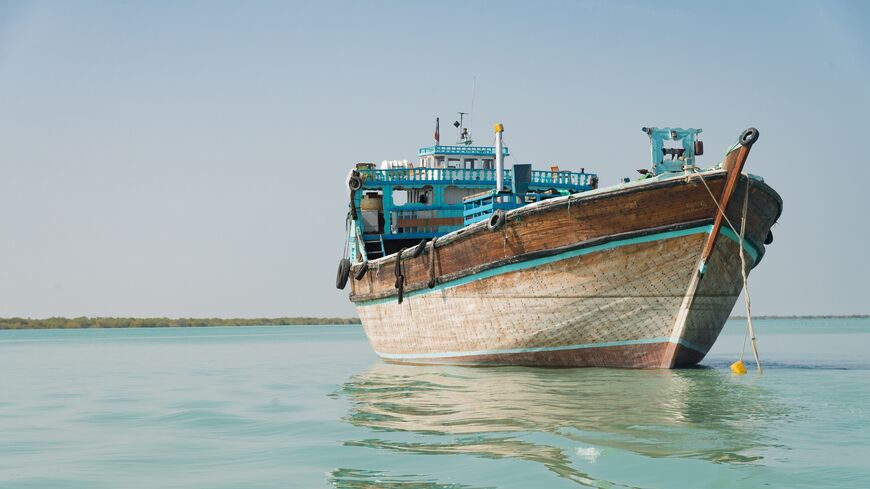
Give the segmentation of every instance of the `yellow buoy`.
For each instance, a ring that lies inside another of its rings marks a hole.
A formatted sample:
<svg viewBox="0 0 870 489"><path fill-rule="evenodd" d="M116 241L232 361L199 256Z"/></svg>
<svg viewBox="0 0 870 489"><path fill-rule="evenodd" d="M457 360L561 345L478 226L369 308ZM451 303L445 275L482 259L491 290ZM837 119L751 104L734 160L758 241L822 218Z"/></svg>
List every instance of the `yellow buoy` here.
<svg viewBox="0 0 870 489"><path fill-rule="evenodd" d="M742 375L747 373L747 371L744 363L740 360L738 360L738 361L732 364L731 364L730 368L733 374Z"/></svg>

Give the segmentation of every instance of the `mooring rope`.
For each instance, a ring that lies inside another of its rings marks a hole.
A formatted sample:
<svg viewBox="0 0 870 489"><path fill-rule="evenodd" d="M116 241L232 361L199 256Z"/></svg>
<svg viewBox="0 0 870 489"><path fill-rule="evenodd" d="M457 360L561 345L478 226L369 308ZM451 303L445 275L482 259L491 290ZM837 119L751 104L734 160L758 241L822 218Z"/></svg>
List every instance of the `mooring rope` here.
<svg viewBox="0 0 870 489"><path fill-rule="evenodd" d="M718 210L722 215L727 224L732 231L737 235L739 234L735 227L733 225L725 212L712 192L701 172L694 166L694 170L705 187Z"/></svg>
<svg viewBox="0 0 870 489"><path fill-rule="evenodd" d="M349 254L349 245L351 233L351 228L350 226L352 221L349 213L346 218L346 236L343 245L342 256L342 260L348 258Z"/></svg>
<svg viewBox="0 0 870 489"><path fill-rule="evenodd" d="M429 270L429 281L427 285L430 289L435 287L437 279L435 272L436 244L438 238L437 236L432 239L431 244Z"/></svg>
<svg viewBox="0 0 870 489"><path fill-rule="evenodd" d="M395 260L395 266L394 270L396 279L395 283L395 287L398 292L398 302L400 305L403 301L404 283L404 276L402 270L402 265L401 261L402 257L402 253L406 250L403 248L398 251Z"/></svg>
<svg viewBox="0 0 870 489"><path fill-rule="evenodd" d="M740 241L740 248L741 268L743 283L744 295L744 299L747 321L747 330L751 338L751 345L759 374L763 372L757 349L756 338L752 324L751 311L751 300L748 285L748 280L745 257L743 246L744 236L748 211L748 202L750 190L751 179L747 177L747 184L744 199L743 212L741 224ZM745 334L744 336L744 344L741 353L741 362L745 351Z"/></svg>
<svg viewBox="0 0 870 489"><path fill-rule="evenodd" d="M756 338L752 324L751 317L751 300L748 285L748 278L746 270L746 265L744 245L746 222L748 211L748 203L751 181L747 175L747 186L744 198L744 203L742 211L741 226L739 233L733 225L711 190L702 174L696 167L692 169L697 175L707 190L714 203L729 227L739 238L739 254L741 262L741 272L747 321L747 329L744 335L744 340L740 355L740 361L742 362L744 356L747 336L751 336L751 343L754 356L759 373L763 373L757 349Z"/></svg>

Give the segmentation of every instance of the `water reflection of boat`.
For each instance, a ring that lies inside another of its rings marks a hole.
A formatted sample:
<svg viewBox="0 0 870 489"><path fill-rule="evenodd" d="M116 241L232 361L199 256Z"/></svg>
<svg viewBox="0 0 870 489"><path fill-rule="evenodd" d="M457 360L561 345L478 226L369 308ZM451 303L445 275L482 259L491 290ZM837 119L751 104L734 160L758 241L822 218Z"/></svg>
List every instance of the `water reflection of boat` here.
<svg viewBox="0 0 870 489"><path fill-rule="evenodd" d="M736 463L760 460L762 450L771 444L772 423L787 414L786 409L767 398L762 387L735 383L721 371L710 369L635 371L596 369L544 370L515 367L476 369L446 366L410 366L379 364L355 376L342 387L342 394L353 403L346 421L384 433L381 437L347 441L348 445L415 453L470 454L490 458L517 458L540 463L560 476L587 483L592 479L572 466L572 453L582 446L624 450L650 457L696 458L719 463ZM433 436L396 440L386 432L408 432Z"/></svg>

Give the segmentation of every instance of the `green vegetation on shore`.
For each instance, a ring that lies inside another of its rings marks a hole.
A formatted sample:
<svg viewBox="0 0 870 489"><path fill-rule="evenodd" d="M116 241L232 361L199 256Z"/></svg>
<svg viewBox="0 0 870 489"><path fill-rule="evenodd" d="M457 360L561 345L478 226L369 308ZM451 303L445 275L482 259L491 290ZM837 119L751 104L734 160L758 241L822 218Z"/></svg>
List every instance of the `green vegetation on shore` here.
<svg viewBox="0 0 870 489"><path fill-rule="evenodd" d="M356 318L291 317L273 318L256 318L234 319L212 318L147 318L81 317L73 318L54 317L45 319L15 318L0 318L0 329L75 329L98 328L146 328L169 327L201 327L218 326L315 325L360 324L360 320Z"/></svg>
<svg viewBox="0 0 870 489"><path fill-rule="evenodd" d="M865 319L870 318L870 315L866 314L854 314L852 315L764 315L752 316L753 319L762 320L792 320L797 319L801 320L812 319ZM732 320L745 320L747 317L740 315L728 317Z"/></svg>
<svg viewBox="0 0 870 489"><path fill-rule="evenodd" d="M186 327L235 326L334 325L351 324L360 324L359 318L317 317L246 318L225 319L221 318L145 318L83 317L71 318L55 317L44 319L14 318L0 318L0 330L7 329L76 329L99 328L141 328ZM868 319L870 315L795 315L791 316L766 315L762 316L753 316L753 319L762 320L827 319L858 318ZM744 320L745 316L730 316L731 320Z"/></svg>

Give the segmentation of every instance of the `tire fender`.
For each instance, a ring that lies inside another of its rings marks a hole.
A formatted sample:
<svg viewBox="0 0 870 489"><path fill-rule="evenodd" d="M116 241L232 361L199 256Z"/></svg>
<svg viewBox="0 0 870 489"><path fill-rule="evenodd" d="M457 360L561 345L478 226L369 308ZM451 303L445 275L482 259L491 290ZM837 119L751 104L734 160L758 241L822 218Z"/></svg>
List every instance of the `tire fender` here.
<svg viewBox="0 0 870 489"><path fill-rule="evenodd" d="M503 209L498 209L493 212L487 223L487 228L491 231L496 231L500 229L505 224L506 220L506 214Z"/></svg>
<svg viewBox="0 0 870 489"><path fill-rule="evenodd" d="M369 268L368 261L364 261L357 269L354 274L354 279L358 281L363 279L365 276Z"/></svg>
<svg viewBox="0 0 870 489"><path fill-rule="evenodd" d="M337 272L336 281L336 285L337 289L342 290L345 288L348 280L350 269L350 260L346 258L341 258Z"/></svg>

